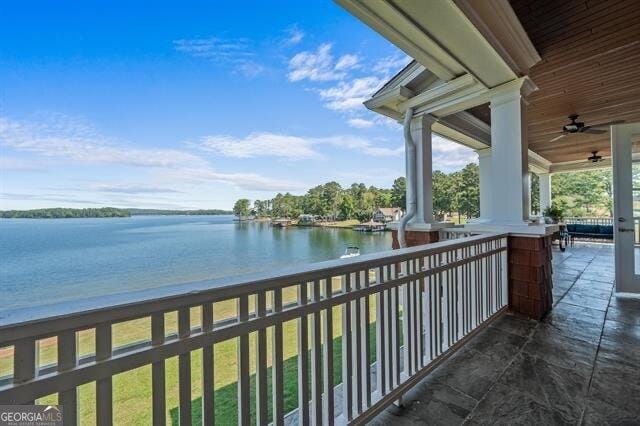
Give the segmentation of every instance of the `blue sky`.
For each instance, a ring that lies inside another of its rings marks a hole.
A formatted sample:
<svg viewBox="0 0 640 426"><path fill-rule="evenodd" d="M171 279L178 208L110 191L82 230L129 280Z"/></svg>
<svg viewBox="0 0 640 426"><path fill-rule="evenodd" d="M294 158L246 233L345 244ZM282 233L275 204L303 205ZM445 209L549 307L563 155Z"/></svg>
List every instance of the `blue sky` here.
<svg viewBox="0 0 640 426"><path fill-rule="evenodd" d="M159 208L230 208L237 198L266 199L285 191L300 193L313 186L333 179L345 185L356 181L389 188L394 178L404 174L401 126L366 110L361 103L408 62L407 56L331 1L210 2L83 2L14 0L0 3L0 209L64 206L75 207L107 206ZM450 172L477 158L471 150L438 139L434 147L434 168Z"/></svg>

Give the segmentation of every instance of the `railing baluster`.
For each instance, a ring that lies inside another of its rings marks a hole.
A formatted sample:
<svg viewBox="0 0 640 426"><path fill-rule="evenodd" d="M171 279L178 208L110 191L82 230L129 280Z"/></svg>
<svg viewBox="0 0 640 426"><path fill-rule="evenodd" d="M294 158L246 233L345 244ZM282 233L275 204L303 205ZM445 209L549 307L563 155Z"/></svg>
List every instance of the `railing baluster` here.
<svg viewBox="0 0 640 426"><path fill-rule="evenodd" d="M369 295L361 298L362 315L361 313L363 335L362 333L362 353L363 375L363 410L367 409L371 404L371 367L370 363L371 355L370 344L371 336L369 324L370 310L370 306ZM360 288L368 288L370 285L370 269L366 269L362 272L364 275Z"/></svg>
<svg viewBox="0 0 640 426"><path fill-rule="evenodd" d="M165 360L152 362L152 413L154 426L166 426L166 410L165 387ZM152 345L155 346L163 344L165 340L164 313L159 312L152 314Z"/></svg>
<svg viewBox="0 0 640 426"><path fill-rule="evenodd" d="M412 371L412 357L414 337L411 331L412 326L410 293L410 283L409 279L412 273L412 269L411 262L404 262L404 270L405 282L401 285L402 299L402 310L403 344L403 370L406 376L409 377Z"/></svg>
<svg viewBox="0 0 640 426"><path fill-rule="evenodd" d="M37 347L35 338L28 338L19 340L14 346L14 373L13 377L14 383L20 383L28 381L34 378L38 362L37 361ZM17 404L34 404L34 399L23 401L10 401Z"/></svg>
<svg viewBox="0 0 640 426"><path fill-rule="evenodd" d="M377 384L376 382L377 394L381 397L386 394L386 377L387 373L386 368L387 365L386 350L387 345L385 332L386 314L387 309L386 302L385 291L381 291L376 294L376 374ZM379 285L387 281L386 266L378 269L378 279L377 284Z"/></svg>
<svg viewBox="0 0 640 426"><path fill-rule="evenodd" d="M112 376L98 380L96 383L96 418L98 426L105 425L111 425L113 421L112 382ZM96 361L99 362L108 359L112 356L112 327L110 323L102 323L97 326L95 333L96 355Z"/></svg>
<svg viewBox="0 0 640 426"><path fill-rule="evenodd" d="M214 355L214 345L208 345L203 347L202 352L202 422L206 425L215 425L215 386ZM213 307L212 303L206 303L201 306L201 320L203 332L212 332L214 324Z"/></svg>
<svg viewBox="0 0 640 426"><path fill-rule="evenodd" d="M334 385L333 374L334 370L333 361L333 317L332 306L324 311L323 324L323 334L324 338L323 353L323 370L324 396L325 400L323 425L333 425L335 416L334 405ZM325 278L325 288L324 295L325 299L331 299L333 295L332 277Z"/></svg>
<svg viewBox="0 0 640 426"><path fill-rule="evenodd" d="M309 425L309 391L308 387L309 381L309 374L308 369L309 365L308 358L308 324L307 315L303 314L298 319L298 406L299 424L304 425ZM298 305L303 306L307 305L307 283L303 282L298 287Z"/></svg>
<svg viewBox="0 0 640 426"><path fill-rule="evenodd" d="M322 354L321 317L321 313L317 311L312 315L313 321L311 331L311 350L312 354L311 363L311 377L312 423L314 425L318 425L322 423L322 378L321 374L322 370L321 361ZM320 302L321 294L320 280L317 280L312 283L312 303L316 303Z"/></svg>
<svg viewBox="0 0 640 426"><path fill-rule="evenodd" d="M283 400L284 386L283 359L283 328L282 323L278 322L273 328L272 343L272 388L273 410L273 425L280 426L284 425L284 398ZM273 291L273 311L274 315L282 312L282 290L278 288Z"/></svg>
<svg viewBox="0 0 640 426"><path fill-rule="evenodd" d="M251 393L250 386L249 344L249 335L245 333L239 336L237 346L238 370L238 385L237 389L238 393L238 424L245 426L250 424L250 397ZM238 322L243 323L249 321L248 295L243 295L238 298Z"/></svg>
<svg viewBox="0 0 640 426"><path fill-rule="evenodd" d="M348 422L353 418L353 404L352 355L352 329L351 306L351 301L342 305L342 361L343 405L343 415ZM341 277L341 290L344 295L351 290L351 274L349 273Z"/></svg>
<svg viewBox="0 0 640 426"><path fill-rule="evenodd" d="M178 356L179 370L179 416L181 425L191 425L192 421L191 410L191 365L190 352L183 353ZM191 334L190 319L190 312L189 307L183 307L178 310L178 336L181 340L186 338Z"/></svg>
<svg viewBox="0 0 640 426"><path fill-rule="evenodd" d="M58 335L58 371L64 371L74 369L77 364L77 338L75 330L66 330ZM58 397L58 403L63 406L64 420L65 425L76 425L78 422L77 416L78 412L77 397L77 389L76 385L70 385L60 391Z"/></svg>
<svg viewBox="0 0 640 426"><path fill-rule="evenodd" d="M393 306L392 307L393 311L392 316L393 320L392 341L394 356L394 385L397 386L401 383L402 362L401 355L401 336L402 334L400 316L400 306L401 302L400 285L393 288L392 302ZM395 277L398 278L398 272L396 268Z"/></svg>
<svg viewBox="0 0 640 426"><path fill-rule="evenodd" d="M358 298L351 302L352 315L351 316L353 326L351 326L353 342L352 346L353 352L353 358L352 365L354 377L353 397L356 413L361 413L362 409L362 339L360 299ZM354 274L354 278L351 282L353 291L357 291L359 289L361 280L360 271L358 271Z"/></svg>
<svg viewBox="0 0 640 426"><path fill-rule="evenodd" d="M256 412L257 418L256 423L259 425L268 425L267 378L267 332L266 328L260 328L256 334ZM257 310L256 308L257 319L266 318L266 292L260 291L257 295Z"/></svg>
<svg viewBox="0 0 640 426"><path fill-rule="evenodd" d="M416 312L417 342L417 354L416 358L417 364L417 368L420 369L424 366L424 310L423 312L424 279L422 277L416 281L415 287L416 301ZM422 256L416 259L418 272L423 272L424 268L424 258Z"/></svg>

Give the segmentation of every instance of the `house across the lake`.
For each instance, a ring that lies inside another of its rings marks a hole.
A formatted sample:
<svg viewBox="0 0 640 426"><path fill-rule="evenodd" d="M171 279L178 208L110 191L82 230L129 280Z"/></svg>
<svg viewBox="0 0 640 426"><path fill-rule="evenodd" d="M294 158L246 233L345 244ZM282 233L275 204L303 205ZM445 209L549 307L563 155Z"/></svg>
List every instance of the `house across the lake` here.
<svg viewBox="0 0 640 426"><path fill-rule="evenodd" d="M374 211L372 218L373 221L385 223L395 221L399 221L403 214L403 210L398 207L394 207L392 208L379 208Z"/></svg>
<svg viewBox="0 0 640 426"><path fill-rule="evenodd" d="M298 221L298 225L306 226L310 226L314 225L316 221L316 217L315 215L307 214L303 214L299 216Z"/></svg>

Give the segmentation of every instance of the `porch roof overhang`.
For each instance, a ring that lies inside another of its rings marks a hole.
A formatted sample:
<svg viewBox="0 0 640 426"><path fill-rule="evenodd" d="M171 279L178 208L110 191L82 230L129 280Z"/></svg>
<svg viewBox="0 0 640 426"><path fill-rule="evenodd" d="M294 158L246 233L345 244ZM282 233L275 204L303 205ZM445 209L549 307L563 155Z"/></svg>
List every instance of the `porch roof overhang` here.
<svg viewBox="0 0 640 426"><path fill-rule="evenodd" d="M568 114L577 113L587 124L613 120L640 121L640 104L637 100L640 93L640 57L637 53L640 39L640 2L622 1L615 4L590 4L577 0L569 0L562 4L533 0L499 0L482 2L469 0L449 0L434 2L417 2L405 0L366 2L359 0L335 0L342 6L415 59L364 104L370 109L399 121L406 107L414 107L416 113L429 113L439 119L433 130L464 145L478 149L491 143L486 131L490 126L487 102L491 91L529 75L537 90L527 98L529 103L527 123L529 148L552 170L564 171L603 167L610 155L609 135L571 135L559 141L551 141L566 122ZM586 159L594 149L606 159L604 163L590 163Z"/></svg>

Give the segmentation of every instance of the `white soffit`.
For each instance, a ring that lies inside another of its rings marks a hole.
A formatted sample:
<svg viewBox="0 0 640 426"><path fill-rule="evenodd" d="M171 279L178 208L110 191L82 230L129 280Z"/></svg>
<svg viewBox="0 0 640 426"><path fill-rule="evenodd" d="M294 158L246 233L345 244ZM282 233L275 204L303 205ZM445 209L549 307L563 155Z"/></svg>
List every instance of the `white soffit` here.
<svg viewBox="0 0 640 426"><path fill-rule="evenodd" d="M424 1L410 0L399 0L391 1L335 0L339 4L427 68L442 80L447 81L468 73L484 85L491 88L512 80L518 76L485 38L453 0Z"/></svg>

